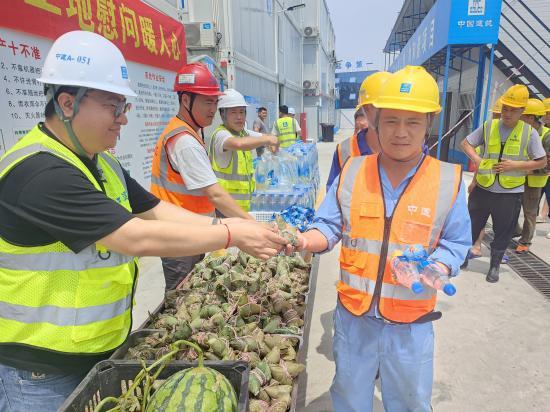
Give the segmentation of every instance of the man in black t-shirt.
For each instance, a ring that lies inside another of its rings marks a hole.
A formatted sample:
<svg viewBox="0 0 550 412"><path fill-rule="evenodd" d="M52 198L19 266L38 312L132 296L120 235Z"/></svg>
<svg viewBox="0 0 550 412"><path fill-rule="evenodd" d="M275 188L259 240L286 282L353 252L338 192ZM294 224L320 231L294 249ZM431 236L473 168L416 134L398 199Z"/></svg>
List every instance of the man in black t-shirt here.
<svg viewBox="0 0 550 412"><path fill-rule="evenodd" d="M38 410L44 412L57 410L94 363L109 356L126 338L132 327L131 309L137 274L137 264L133 256L177 256L194 255L234 245L259 258L271 257L284 248L286 242L269 228L256 222L232 218L214 226L211 218L198 215L159 200L142 188L106 150L115 146L122 126L127 123L126 113L130 107L124 96L136 96L130 87L126 63L116 46L98 34L77 31L63 34L52 46L42 71L47 99L46 120L35 127L0 159L0 410ZM87 61L68 59L59 56L80 56L85 51Z"/></svg>

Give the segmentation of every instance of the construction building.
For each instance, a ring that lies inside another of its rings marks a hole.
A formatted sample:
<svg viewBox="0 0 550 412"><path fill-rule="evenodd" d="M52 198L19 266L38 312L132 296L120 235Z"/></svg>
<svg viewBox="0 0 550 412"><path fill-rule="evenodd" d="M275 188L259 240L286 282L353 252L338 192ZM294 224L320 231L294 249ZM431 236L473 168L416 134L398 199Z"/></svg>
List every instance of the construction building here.
<svg viewBox="0 0 550 412"><path fill-rule="evenodd" d="M548 25L550 18L550 3L546 0L437 0L405 0L385 45L386 69L393 71L407 64L421 64L435 76L442 92L443 110L438 122L434 126L430 140L431 146L451 131L432 152L444 159L467 165L467 159L460 149L459 142L488 117L493 103L511 84L525 84L533 97L543 98L550 96L550 31ZM461 121L460 126L453 127Z"/></svg>
<svg viewBox="0 0 550 412"><path fill-rule="evenodd" d="M185 25L188 61L201 61L208 65L217 75L226 88L235 88L243 94L251 108L247 114L247 121L251 126L256 114L254 109L264 105L268 110L268 122L270 126L277 118L280 103L294 108L308 138L317 139L320 133L320 123L335 123L335 38L326 0L210 0L146 0L148 4L173 17L177 16Z"/></svg>

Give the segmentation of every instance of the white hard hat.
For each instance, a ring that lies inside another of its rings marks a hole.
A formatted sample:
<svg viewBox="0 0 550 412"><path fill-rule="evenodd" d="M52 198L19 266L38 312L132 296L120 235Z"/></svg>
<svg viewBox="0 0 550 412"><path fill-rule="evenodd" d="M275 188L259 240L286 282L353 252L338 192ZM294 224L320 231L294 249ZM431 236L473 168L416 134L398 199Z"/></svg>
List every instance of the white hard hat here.
<svg viewBox="0 0 550 412"><path fill-rule="evenodd" d="M85 31L72 31L62 35L54 42L46 58L42 71L42 76L37 80L42 83L62 86L72 86L90 88L133 97L138 96L130 87L130 81L126 62L120 50L110 41L98 34Z"/></svg>
<svg viewBox="0 0 550 412"><path fill-rule="evenodd" d="M247 107L248 105L245 100L242 94L234 89L226 89L223 96L220 96L218 103L218 109L238 107Z"/></svg>
<svg viewBox="0 0 550 412"><path fill-rule="evenodd" d="M295 109L293 107L289 107L288 110L288 114L290 114L295 115L296 113L295 114Z"/></svg>

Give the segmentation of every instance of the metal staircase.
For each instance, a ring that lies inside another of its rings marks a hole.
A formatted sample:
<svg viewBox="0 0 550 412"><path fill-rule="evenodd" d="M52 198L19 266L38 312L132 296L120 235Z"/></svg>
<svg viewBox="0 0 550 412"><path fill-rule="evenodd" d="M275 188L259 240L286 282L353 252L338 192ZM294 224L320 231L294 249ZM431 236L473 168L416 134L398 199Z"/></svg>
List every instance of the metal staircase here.
<svg viewBox="0 0 550 412"><path fill-rule="evenodd" d="M544 21L550 21L550 2L546 0L503 0L500 27L499 42L496 46L494 64L507 76L512 75L511 80L515 83L523 84L528 87L532 95L541 98L550 97L550 30ZM489 48L484 51L489 55Z"/></svg>

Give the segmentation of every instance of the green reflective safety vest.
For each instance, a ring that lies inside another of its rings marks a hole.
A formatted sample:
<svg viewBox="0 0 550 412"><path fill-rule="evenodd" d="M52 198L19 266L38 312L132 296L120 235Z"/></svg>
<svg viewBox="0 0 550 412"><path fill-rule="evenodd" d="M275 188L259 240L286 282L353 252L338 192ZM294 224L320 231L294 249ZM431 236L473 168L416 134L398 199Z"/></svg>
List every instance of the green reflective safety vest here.
<svg viewBox="0 0 550 412"><path fill-rule="evenodd" d="M279 140L280 147L283 148L288 147L297 142L297 135L296 130L294 124L294 120L292 117L288 116L278 119L276 122L277 135Z"/></svg>
<svg viewBox="0 0 550 412"><path fill-rule="evenodd" d="M32 247L18 246L0 237L0 343L10 343L21 344L64 353L95 354L111 351L123 343L130 331L132 322L131 313L134 286L137 274L137 262L135 258L110 251L98 244L92 245L76 254L61 242ZM82 172L98 191L103 189L89 170L76 155L63 145L45 134L36 126L7 152L0 160L0 180L6 177L13 168L30 156L40 152L45 152L57 156ZM110 154L105 152L97 156L97 165L104 178L104 193L131 212L126 184L120 163Z"/></svg>
<svg viewBox="0 0 550 412"><path fill-rule="evenodd" d="M522 186L525 182L526 178L526 171L509 171L501 173L494 173L493 166L503 160L525 161L529 159L527 150L532 128L522 121L519 121L509 135L506 142L502 143L499 128L500 120L495 119L490 124L484 122L484 148L481 161L476 176L477 183L482 187L488 188L495 183L497 176L500 186L506 189L510 189Z"/></svg>
<svg viewBox="0 0 550 412"><path fill-rule="evenodd" d="M231 151L232 155L231 159L227 167L221 167L217 162L214 149L215 145L215 140L219 132L224 130L229 132L235 137L246 137L249 135L243 130L237 135L222 125L215 129L210 142L210 146L209 155L214 173L218 179L220 185L228 192L244 211L248 212L250 208L251 197L255 187L253 161L251 152L247 150L243 151L239 150L235 151Z"/></svg>
<svg viewBox="0 0 550 412"><path fill-rule="evenodd" d="M539 174L532 174L527 176L528 186L533 187L545 187L548 180L548 176ZM550 128L542 127L541 134L540 132L541 141L545 142L544 141L546 137L550 138ZM534 170L534 173L545 173L544 169Z"/></svg>

